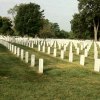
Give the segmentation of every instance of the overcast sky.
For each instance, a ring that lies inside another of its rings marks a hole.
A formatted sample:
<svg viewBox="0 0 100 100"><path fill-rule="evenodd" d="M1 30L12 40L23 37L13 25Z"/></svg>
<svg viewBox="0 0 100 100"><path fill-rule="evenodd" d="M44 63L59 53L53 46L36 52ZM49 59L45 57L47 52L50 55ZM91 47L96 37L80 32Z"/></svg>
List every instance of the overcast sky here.
<svg viewBox="0 0 100 100"><path fill-rule="evenodd" d="M75 15L73 14L78 12L77 6L78 8L78 4L77 0L0 0L0 16L8 16L8 15L7 11L11 8L15 6L14 5L22 3L27 3L32 2L40 5L42 10L44 10L44 12L45 18L49 19L51 22L55 22L59 24L60 28L66 30L66 31L70 31L71 29L70 20L71 22L72 16Z"/></svg>

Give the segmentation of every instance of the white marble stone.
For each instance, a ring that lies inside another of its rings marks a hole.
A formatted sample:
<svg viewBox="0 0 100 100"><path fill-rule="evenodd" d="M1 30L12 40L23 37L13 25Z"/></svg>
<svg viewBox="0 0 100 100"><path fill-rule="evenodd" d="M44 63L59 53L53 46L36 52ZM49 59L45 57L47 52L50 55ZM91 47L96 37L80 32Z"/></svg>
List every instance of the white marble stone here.
<svg viewBox="0 0 100 100"><path fill-rule="evenodd" d="M42 75L43 71L43 59L39 59L39 73L41 73Z"/></svg>
<svg viewBox="0 0 100 100"><path fill-rule="evenodd" d="M69 52L72 53L72 42L70 42Z"/></svg>
<svg viewBox="0 0 100 100"><path fill-rule="evenodd" d="M50 47L48 47L48 51L47 54L50 54Z"/></svg>
<svg viewBox="0 0 100 100"><path fill-rule="evenodd" d="M73 62L73 53L69 52L69 62Z"/></svg>
<svg viewBox="0 0 100 100"><path fill-rule="evenodd" d="M14 54L16 54L16 48L18 47L14 46Z"/></svg>
<svg viewBox="0 0 100 100"><path fill-rule="evenodd" d="M98 59L98 51L96 51L98 50L94 51L94 59Z"/></svg>
<svg viewBox="0 0 100 100"><path fill-rule="evenodd" d="M88 57L88 52L86 48L84 51L85 58L86 57Z"/></svg>
<svg viewBox="0 0 100 100"><path fill-rule="evenodd" d="M27 52L25 52L25 62L28 63L29 53Z"/></svg>
<svg viewBox="0 0 100 100"><path fill-rule="evenodd" d="M35 65L35 55L32 54L31 57L31 67L34 67Z"/></svg>
<svg viewBox="0 0 100 100"><path fill-rule="evenodd" d="M61 50L61 59L64 59L64 50Z"/></svg>
<svg viewBox="0 0 100 100"><path fill-rule="evenodd" d="M57 49L55 47L54 50L53 56L56 57L57 53Z"/></svg>
<svg viewBox="0 0 100 100"><path fill-rule="evenodd" d="M76 54L79 55L80 51L79 52L79 48L76 49Z"/></svg>
<svg viewBox="0 0 100 100"><path fill-rule="evenodd" d="M45 52L45 46L44 44L42 48L43 50L41 51Z"/></svg>
<svg viewBox="0 0 100 100"><path fill-rule="evenodd" d="M31 44L31 48L35 47L34 46L33 41Z"/></svg>
<svg viewBox="0 0 100 100"><path fill-rule="evenodd" d="M100 72L100 59L95 59L94 64L94 71Z"/></svg>
<svg viewBox="0 0 100 100"><path fill-rule="evenodd" d="M84 67L85 60L85 56L84 55L80 55L80 65L83 65Z"/></svg>
<svg viewBox="0 0 100 100"><path fill-rule="evenodd" d="M64 45L64 51L66 51L66 45Z"/></svg>

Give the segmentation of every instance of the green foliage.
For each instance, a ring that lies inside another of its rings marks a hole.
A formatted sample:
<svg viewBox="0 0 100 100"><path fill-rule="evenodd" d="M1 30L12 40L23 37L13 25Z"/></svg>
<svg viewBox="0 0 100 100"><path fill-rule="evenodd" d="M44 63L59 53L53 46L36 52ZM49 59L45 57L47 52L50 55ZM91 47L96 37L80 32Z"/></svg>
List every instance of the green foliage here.
<svg viewBox="0 0 100 100"><path fill-rule="evenodd" d="M63 31L65 30L60 30L58 38L69 38L69 32Z"/></svg>
<svg viewBox="0 0 100 100"><path fill-rule="evenodd" d="M55 35L56 38L61 38L59 37L60 33L60 28L58 24L59 23L53 23L51 27L52 30Z"/></svg>
<svg viewBox="0 0 100 100"><path fill-rule="evenodd" d="M81 16L81 14L74 14L74 16L73 16L73 20L71 20L71 28L74 34L73 34L75 38L78 38L78 39L90 39L91 36L91 33L94 33L90 30L90 27L89 28L87 23L85 23L85 16ZM88 32L89 34L87 34ZM89 31L89 32L88 31ZM89 33L90 32L90 33Z"/></svg>
<svg viewBox="0 0 100 100"><path fill-rule="evenodd" d="M23 36L26 35L34 37L37 36L41 38L68 38L68 32L64 31L65 30L60 30L60 28L58 24L59 23L55 23L49 22L49 20L48 19L44 19L43 12L44 11L40 11L40 6L36 4L32 3L28 4L22 4L18 5L20 6L16 5L12 8L8 10L8 12L10 15L11 13L14 21L14 24L15 28L14 26L15 35L19 35Z"/></svg>
<svg viewBox="0 0 100 100"><path fill-rule="evenodd" d="M53 23L49 22L49 20L48 19L44 19L44 22L43 27L40 31L38 36L42 38L68 38L69 37L69 33L63 30L60 30L60 28L58 24L59 23Z"/></svg>
<svg viewBox="0 0 100 100"><path fill-rule="evenodd" d="M40 11L40 6L36 4L32 3L28 4L23 4L19 5L18 9L17 14L15 17L15 29L21 34L19 35L24 35L33 36L33 37L38 34L43 25L43 11L44 10Z"/></svg>
<svg viewBox="0 0 100 100"><path fill-rule="evenodd" d="M71 22L71 26L72 30L75 34L75 37L78 38L84 38L82 39L93 38L95 35L95 39L97 36L94 34L98 33L99 28L100 29L99 25L100 21L100 3L99 3L100 1L98 0L78 0L79 2L78 6L79 12L79 14L74 14L73 18ZM98 35L99 37L99 34Z"/></svg>
<svg viewBox="0 0 100 100"><path fill-rule="evenodd" d="M41 38L51 38L55 37L55 35L52 29L52 24L54 23L49 22L49 20L48 19L44 19L43 22L43 27L40 31L38 36Z"/></svg>
<svg viewBox="0 0 100 100"><path fill-rule="evenodd" d="M12 24L12 22L9 18L5 17L1 17L0 15L0 34L7 35L13 35Z"/></svg>

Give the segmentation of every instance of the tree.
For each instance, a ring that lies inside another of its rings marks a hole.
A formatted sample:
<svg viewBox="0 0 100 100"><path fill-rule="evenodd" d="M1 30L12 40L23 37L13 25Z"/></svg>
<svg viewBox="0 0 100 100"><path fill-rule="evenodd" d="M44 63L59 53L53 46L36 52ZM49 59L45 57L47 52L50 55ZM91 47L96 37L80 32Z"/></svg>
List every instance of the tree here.
<svg viewBox="0 0 100 100"><path fill-rule="evenodd" d="M60 38L60 28L58 24L59 23L53 23L51 27L51 28L54 33L56 38Z"/></svg>
<svg viewBox="0 0 100 100"><path fill-rule="evenodd" d="M84 15L86 20L85 20L87 24L88 22L89 27L93 27L94 33L94 40L97 41L97 34L100 27L99 28L100 18L100 0L78 0L79 2L79 3L78 7L80 14Z"/></svg>
<svg viewBox="0 0 100 100"><path fill-rule="evenodd" d="M97 41L97 36L99 36L99 34L97 34L99 31L100 27L99 22L100 24L100 12L99 14L100 10L100 5L99 0L78 0L79 2L78 6L79 12L79 14L75 14L73 17L73 20L71 22L71 27L73 32L75 32L75 33L78 37L78 39L81 35L82 37L80 38L93 38L94 36L94 40Z"/></svg>
<svg viewBox="0 0 100 100"><path fill-rule="evenodd" d="M12 22L9 18L5 17L1 17L0 15L0 33L4 35L13 35L12 24Z"/></svg>
<svg viewBox="0 0 100 100"><path fill-rule="evenodd" d="M40 6L34 3L29 3L31 4L23 4L19 5L17 11L17 15L15 17L15 29L21 34L19 35L24 35L33 36L33 37L38 34L40 30L43 26L43 17L44 19L43 12L45 11L41 10L43 11L40 11Z"/></svg>
<svg viewBox="0 0 100 100"><path fill-rule="evenodd" d="M39 37L46 38L68 38L68 32L64 31L65 30L60 30L58 23L54 23L50 22L49 21L48 19L44 19L43 29L40 31L39 36Z"/></svg>
<svg viewBox="0 0 100 100"><path fill-rule="evenodd" d="M83 39L90 39L91 35L92 32L91 32L90 31L90 27L88 27L88 25L85 21L85 16L84 16L80 14L75 13L77 14L74 14L73 19L71 21L71 28L74 34L73 33L74 37L74 38ZM89 32L90 32L90 34L88 34Z"/></svg>
<svg viewBox="0 0 100 100"><path fill-rule="evenodd" d="M52 29L52 24L54 23L49 22L49 20L48 19L44 19L43 22L43 27L40 31L39 33L39 37L44 38L54 38L55 36L55 35Z"/></svg>
<svg viewBox="0 0 100 100"><path fill-rule="evenodd" d="M69 38L69 32L63 31L65 30L60 30L59 37L60 38Z"/></svg>

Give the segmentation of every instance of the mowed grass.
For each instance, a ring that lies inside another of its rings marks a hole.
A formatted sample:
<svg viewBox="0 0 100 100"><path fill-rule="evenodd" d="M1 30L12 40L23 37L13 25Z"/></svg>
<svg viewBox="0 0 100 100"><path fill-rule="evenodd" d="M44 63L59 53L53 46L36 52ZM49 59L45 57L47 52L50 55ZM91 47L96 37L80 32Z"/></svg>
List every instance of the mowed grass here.
<svg viewBox="0 0 100 100"><path fill-rule="evenodd" d="M84 68L77 63L68 63L68 61L62 60L59 59L43 53L41 52L37 52L37 50L36 49L32 49L24 46L18 45L20 47L27 51L29 51L30 54L35 54L36 56L36 64L35 68L31 68L30 66L30 62L27 64L20 60L20 58L18 58L7 50L4 46L0 45L0 100L100 100L100 73L97 73L93 71L93 68L90 69L91 65L91 63L89 62L88 63L88 67L90 63L90 67L88 68ZM38 59L40 58L44 58L44 74L38 74ZM91 59L89 60L88 58L88 61L90 61L91 61Z"/></svg>

